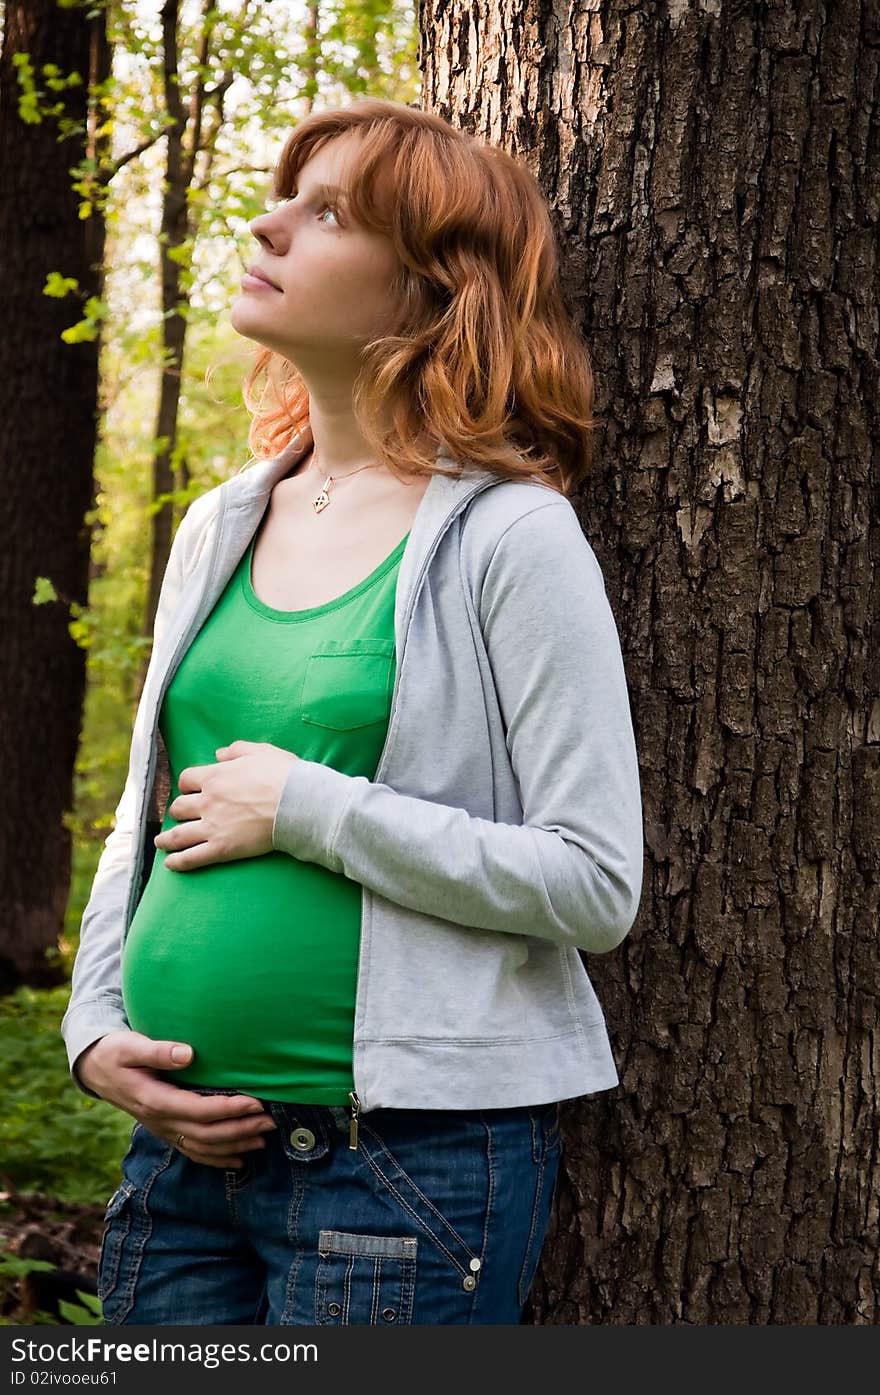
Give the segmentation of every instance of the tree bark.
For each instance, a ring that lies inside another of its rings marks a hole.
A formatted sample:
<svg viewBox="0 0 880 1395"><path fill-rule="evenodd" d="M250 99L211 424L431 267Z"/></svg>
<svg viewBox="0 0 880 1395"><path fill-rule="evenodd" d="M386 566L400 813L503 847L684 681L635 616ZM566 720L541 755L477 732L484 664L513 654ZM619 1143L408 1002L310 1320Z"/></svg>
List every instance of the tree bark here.
<svg viewBox="0 0 880 1395"><path fill-rule="evenodd" d="M65 981L57 943L63 926L70 881L71 837L63 818L73 805L73 778L82 717L86 654L69 634L70 603L87 604L91 532L84 515L95 505L92 469L97 435L99 339L67 344L61 332L82 318L86 298L101 295L104 225L100 209L82 219L70 169L88 155L95 157L100 139L88 101L89 84L101 83L111 71L103 8L89 20L83 7L59 8L53 0L11 0L7 3L0 66L0 246L3 250L4 324L0 342L0 514L4 544L0 551L0 595L3 599L3 643L0 647L0 926L0 993L22 985L45 986ZM52 114L26 121L19 110L30 89L38 94L34 115L60 101L62 119L76 124L66 136ZM52 271L77 280L79 290L63 299L42 294ZM58 599L33 604L38 577L49 578ZM77 72L80 82L53 91L51 63L62 77ZM15 57L28 59L24 69L15 67Z"/></svg>
<svg viewBox="0 0 880 1395"><path fill-rule="evenodd" d="M597 471L574 502L601 564L624 650L642 778L647 859L640 916L620 950L587 963L611 1029L621 1086L565 1106L563 1172L527 1319L538 1323L871 1324L878 1322L878 877L880 873L880 672L878 477L878 9L847 0L839 4L551 5L504 0L480 12L460 0L425 0L420 13L424 106L510 150L534 169L558 218L569 300L592 354L602 433Z"/></svg>

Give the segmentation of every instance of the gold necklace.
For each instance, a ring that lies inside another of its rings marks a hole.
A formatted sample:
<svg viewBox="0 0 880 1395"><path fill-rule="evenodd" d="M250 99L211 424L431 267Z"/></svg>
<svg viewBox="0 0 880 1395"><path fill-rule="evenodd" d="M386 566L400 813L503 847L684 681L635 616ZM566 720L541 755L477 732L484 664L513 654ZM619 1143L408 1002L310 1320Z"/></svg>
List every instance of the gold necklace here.
<svg viewBox="0 0 880 1395"><path fill-rule="evenodd" d="M361 467L345 476L338 476L328 475L325 480L323 486L313 500L313 506L316 513L320 513L331 502L329 492L330 486L335 480L347 478L363 469L374 467L375 461L369 464Z"/></svg>

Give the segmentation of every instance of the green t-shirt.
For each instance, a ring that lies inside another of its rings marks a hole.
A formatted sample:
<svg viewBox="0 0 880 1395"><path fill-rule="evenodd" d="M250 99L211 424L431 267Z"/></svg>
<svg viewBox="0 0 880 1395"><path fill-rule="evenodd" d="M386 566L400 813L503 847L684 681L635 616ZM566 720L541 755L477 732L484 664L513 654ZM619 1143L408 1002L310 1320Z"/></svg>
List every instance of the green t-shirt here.
<svg viewBox="0 0 880 1395"><path fill-rule="evenodd" d="M361 885L340 874L278 851L182 871L165 868L166 851L157 848L151 873L126 938L122 966L123 1005L132 1028L153 1038L188 1042L195 1051L190 1066L163 1073L168 1080L232 1088L263 1097L300 1103L347 1104L352 1084L352 1043L361 918ZM216 763L215 750L237 739L268 742L351 775L373 777L384 744L395 672L394 613L397 571L409 533L368 577L332 602L298 611L280 611L263 603L253 592L250 576L254 539L179 665L165 695L158 718L172 773L168 808L178 795L179 772L189 766ZM178 822L166 812L162 831Z"/></svg>

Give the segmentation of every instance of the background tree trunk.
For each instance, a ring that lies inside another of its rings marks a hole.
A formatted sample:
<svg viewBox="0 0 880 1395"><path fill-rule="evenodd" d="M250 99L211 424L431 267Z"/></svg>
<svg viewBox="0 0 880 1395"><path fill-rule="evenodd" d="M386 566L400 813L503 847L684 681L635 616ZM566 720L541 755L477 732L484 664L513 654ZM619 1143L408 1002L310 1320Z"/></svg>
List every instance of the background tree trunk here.
<svg viewBox="0 0 880 1395"><path fill-rule="evenodd" d="M0 993L26 983L36 987L65 981L57 950L69 891L71 838L62 817L73 805L73 782L85 683L85 652L69 635L70 603L87 604L91 537L85 514L94 504L92 468L97 434L98 338L68 344L59 336L81 317L87 297L101 295L105 225L99 210L80 218L81 193L74 191L71 167L95 153L101 137L88 110L88 84L104 81L111 67L102 8L89 20L83 7L59 8L54 0L12 0L6 6L0 69L0 246L3 250L4 322L0 343L0 514L4 546L0 550L3 641L0 656ZM42 294L52 272L77 279L78 291L62 298ZM58 599L32 604L39 576L49 579ZM51 64L62 78L76 72L80 81L53 90ZM64 107L55 117L45 110L58 102ZM74 123L66 136L59 122Z"/></svg>
<svg viewBox="0 0 880 1395"><path fill-rule="evenodd" d="M878 394L878 8L840 4L597 5L581 8L499 0L480 23L465 0L425 0L420 10L424 105L512 151L533 167L559 217L569 297L592 353L597 385L599 469L575 503L603 570L624 648L642 776L647 859L640 917L620 950L587 963L608 1018L622 1085L566 1107L564 1169L529 1317L541 1323L871 1324L878 1322L878 874L880 870L880 709L877 486Z"/></svg>
<svg viewBox="0 0 880 1395"><path fill-rule="evenodd" d="M157 415L156 446L153 461L153 500L163 500L175 490L175 460L187 321L182 271L189 268L198 222L190 213L188 199L195 182L198 156L206 156L200 184L208 185L216 139L223 122L224 98L236 75L231 65L208 94L206 89L211 40L209 21L216 11L212 0L202 0L198 74L186 108L182 97L179 44L179 0L163 0L162 13L164 94L168 113L173 120L167 131L167 154L162 203L162 222L159 238L163 354ZM146 606L145 633L152 634L161 586L169 557L172 537L173 509L168 501L160 503L153 517L150 580ZM246 25L250 0L243 0L240 23ZM138 692L142 688L147 666L146 657L138 678ZM215 113L213 121L206 119L212 105Z"/></svg>

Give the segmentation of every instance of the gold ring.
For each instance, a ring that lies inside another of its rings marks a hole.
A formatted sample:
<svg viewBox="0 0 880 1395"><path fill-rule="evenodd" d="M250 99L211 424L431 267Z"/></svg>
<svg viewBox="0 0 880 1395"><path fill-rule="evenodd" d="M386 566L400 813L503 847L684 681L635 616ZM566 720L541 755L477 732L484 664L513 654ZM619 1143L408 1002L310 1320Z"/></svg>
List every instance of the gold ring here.
<svg viewBox="0 0 880 1395"><path fill-rule="evenodd" d="M175 1141L174 1147L180 1148L184 1140L184 1133L179 1133Z"/></svg>

